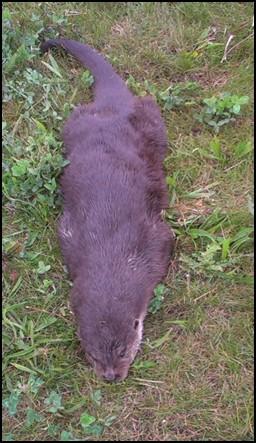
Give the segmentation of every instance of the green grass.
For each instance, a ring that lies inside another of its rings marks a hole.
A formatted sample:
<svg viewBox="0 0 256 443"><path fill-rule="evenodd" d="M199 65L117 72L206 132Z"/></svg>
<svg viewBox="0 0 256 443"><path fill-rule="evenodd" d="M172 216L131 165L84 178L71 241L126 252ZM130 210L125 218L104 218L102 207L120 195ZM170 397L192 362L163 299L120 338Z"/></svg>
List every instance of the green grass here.
<svg viewBox="0 0 256 443"><path fill-rule="evenodd" d="M253 169L252 146L253 56L252 18L254 5L250 2L196 2L36 3L4 3L3 57L4 61L3 177L3 440L68 441L72 440L125 441L253 440L253 262ZM62 209L57 180L64 164L60 134L63 123L75 105L92 99L91 77L74 59L59 52L40 57L38 37L54 37L58 35L85 41L97 48L107 57L136 94L152 93L159 101L168 130L169 150L165 163L171 205L164 215L178 236L176 254L164 285L157 289L146 321L143 345L126 380L119 384L108 384L97 378L85 361L77 339L68 300L70 285L59 249L55 227ZM208 113L205 105L211 97L220 105L222 94L227 92L236 99L232 106L242 102L241 108L228 106L218 115L228 118L217 134L208 123L210 117L220 121L213 108ZM234 35L226 61L221 62L229 33Z"/></svg>

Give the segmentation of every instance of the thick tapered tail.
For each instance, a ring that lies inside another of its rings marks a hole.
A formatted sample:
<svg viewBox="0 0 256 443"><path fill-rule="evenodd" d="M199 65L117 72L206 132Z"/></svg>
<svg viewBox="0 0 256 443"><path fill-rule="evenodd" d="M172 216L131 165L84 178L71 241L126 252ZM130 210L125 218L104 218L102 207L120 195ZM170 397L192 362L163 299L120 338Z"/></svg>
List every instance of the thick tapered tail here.
<svg viewBox="0 0 256 443"><path fill-rule="evenodd" d="M90 70L94 77L95 83L95 100L103 100L112 96L118 97L121 99L126 99L132 96L130 92L121 78L114 70L111 65L98 52L87 45L72 40L62 39L51 39L41 44L40 49L44 52L53 47L59 46L63 48L81 62L84 66Z"/></svg>

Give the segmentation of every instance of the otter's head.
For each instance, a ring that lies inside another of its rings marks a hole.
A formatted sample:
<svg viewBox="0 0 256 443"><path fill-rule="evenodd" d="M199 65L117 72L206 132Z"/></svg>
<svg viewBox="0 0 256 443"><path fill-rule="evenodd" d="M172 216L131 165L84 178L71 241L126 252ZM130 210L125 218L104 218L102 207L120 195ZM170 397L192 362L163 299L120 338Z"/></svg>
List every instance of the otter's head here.
<svg viewBox="0 0 256 443"><path fill-rule="evenodd" d="M112 261L105 258L108 251L104 250L100 255L97 249L95 262L90 258L89 264L79 274L73 286L71 297L71 306L75 316L78 328L78 334L83 348L97 375L109 381L120 381L127 377L129 368L135 357L142 339L143 323L147 308L147 304L153 289L147 282L148 276L145 272L139 271L139 266L134 269L134 263L130 264L129 257L125 259L120 251L112 254ZM103 263L99 265L101 256L107 261L107 265ZM95 273L98 268L102 271ZM117 242L120 248L121 242Z"/></svg>
<svg viewBox="0 0 256 443"><path fill-rule="evenodd" d="M102 378L108 381L119 381L123 380L127 377L129 368L135 357L138 350L142 338L143 320L139 318L133 318L126 314L121 319L119 313L116 317L112 311L109 315L104 315L100 318L94 315L95 311L91 313L87 311L89 315L83 314L80 318L78 332L82 346L89 361L92 365L97 375Z"/></svg>

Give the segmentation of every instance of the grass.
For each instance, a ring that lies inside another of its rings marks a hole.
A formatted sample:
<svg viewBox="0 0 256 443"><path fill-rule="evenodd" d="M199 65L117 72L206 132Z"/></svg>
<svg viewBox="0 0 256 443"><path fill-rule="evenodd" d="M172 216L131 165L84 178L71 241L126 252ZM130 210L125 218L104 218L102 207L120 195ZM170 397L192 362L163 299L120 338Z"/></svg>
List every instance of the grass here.
<svg viewBox="0 0 256 443"><path fill-rule="evenodd" d="M253 262L253 170L252 147L253 50L252 26L253 6L252 2L197 2L35 3L5 2L3 10L4 110L3 127L3 326L3 440L69 441L74 440L127 441L253 440ZM65 163L61 154L60 128L76 103L90 101L92 78L76 61L58 51L42 58L38 51L39 38L58 35L84 40L104 53L136 94L153 93L162 109L169 136L169 150L165 163L171 205L164 215L178 236L176 254L165 283L157 289L146 321L143 345L127 379L119 385L108 384L96 378L83 359L68 302L70 284L60 254L55 226L61 211L58 178ZM215 131L208 123L212 117L217 122L227 117L227 121ZM221 63L229 34L235 35L227 51L227 60ZM225 109L221 109L222 94L230 93ZM220 106L216 115L214 103Z"/></svg>

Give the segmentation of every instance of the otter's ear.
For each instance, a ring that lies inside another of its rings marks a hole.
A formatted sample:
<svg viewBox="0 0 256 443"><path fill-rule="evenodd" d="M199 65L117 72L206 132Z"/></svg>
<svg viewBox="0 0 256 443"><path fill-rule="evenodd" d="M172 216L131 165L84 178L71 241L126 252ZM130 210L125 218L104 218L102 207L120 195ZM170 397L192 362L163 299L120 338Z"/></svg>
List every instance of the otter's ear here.
<svg viewBox="0 0 256 443"><path fill-rule="evenodd" d="M135 319L133 325L135 330L137 330L139 325L139 319Z"/></svg>

